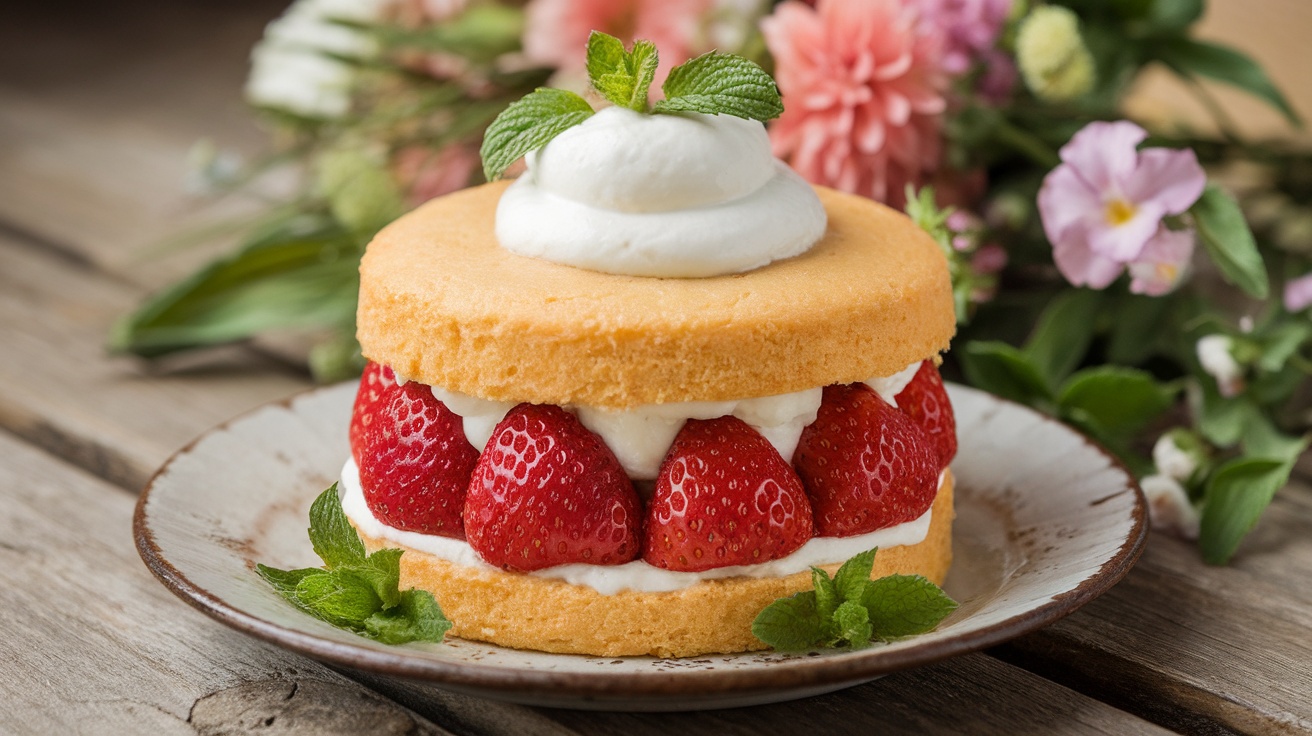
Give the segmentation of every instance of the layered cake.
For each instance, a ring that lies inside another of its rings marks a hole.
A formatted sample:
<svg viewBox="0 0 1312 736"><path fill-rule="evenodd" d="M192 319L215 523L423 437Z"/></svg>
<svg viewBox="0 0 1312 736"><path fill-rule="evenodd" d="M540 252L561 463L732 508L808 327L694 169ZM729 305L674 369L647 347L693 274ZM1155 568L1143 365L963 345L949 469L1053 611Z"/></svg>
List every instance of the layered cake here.
<svg viewBox="0 0 1312 736"><path fill-rule="evenodd" d="M372 241L362 262L357 334L368 361L351 424L351 458L342 472L343 508L369 548L402 547L401 584L431 591L453 623L451 635L518 648L598 655L685 656L766 648L750 631L754 616L776 599L811 588L811 565L832 571L852 555L878 547L873 577L914 572L941 583L951 561L953 419L936 365L956 327L947 266L936 244L902 214L863 198L809 185L772 157L762 123L726 115L653 115L613 106L599 111L528 156L524 175L436 199L387 227Z"/></svg>

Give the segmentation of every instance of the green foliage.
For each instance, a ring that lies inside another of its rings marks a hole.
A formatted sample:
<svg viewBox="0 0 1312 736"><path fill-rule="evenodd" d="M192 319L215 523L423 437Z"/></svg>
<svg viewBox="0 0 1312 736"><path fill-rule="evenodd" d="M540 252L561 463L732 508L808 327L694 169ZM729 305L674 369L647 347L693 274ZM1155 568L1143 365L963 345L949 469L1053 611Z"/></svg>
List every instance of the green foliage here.
<svg viewBox="0 0 1312 736"><path fill-rule="evenodd" d="M1254 298L1263 299L1270 293L1266 268L1251 231L1237 202L1230 196L1214 185L1209 183L1200 199L1191 208L1200 239L1224 278Z"/></svg>
<svg viewBox="0 0 1312 736"><path fill-rule="evenodd" d="M1236 86L1258 97L1279 111L1293 124L1301 126L1301 118L1262 68L1248 56L1234 49L1210 42L1181 37L1177 37L1155 47L1157 58L1185 77L1202 76Z"/></svg>
<svg viewBox="0 0 1312 736"><path fill-rule="evenodd" d="M773 79L758 65L740 56L709 51L672 69L662 87L666 98L656 104L654 110L659 113L694 112L709 114L727 114L763 122L776 118L784 111L782 100Z"/></svg>
<svg viewBox="0 0 1312 736"><path fill-rule="evenodd" d="M525 155L544 146L562 132L584 121L594 113L591 107L582 97L572 92L549 88L540 88L507 107L492 123L486 131L480 153L483 161L485 177L490 181L498 180L510 166Z"/></svg>
<svg viewBox="0 0 1312 736"><path fill-rule="evenodd" d="M383 549L369 554L341 508L336 483L317 497L311 507L308 533L315 552L324 561L326 569L312 568L287 571L260 564L256 566L257 573L288 601L312 616L386 644L400 644L412 641L441 642L451 625L430 593L413 589L399 591L399 565L402 549Z"/></svg>
<svg viewBox="0 0 1312 736"><path fill-rule="evenodd" d="M818 647L849 646L854 649L866 647L875 638L885 641L931 631L958 606L936 585L922 576L896 575L870 580L877 549L855 555L843 564L832 579L820 568L812 568L813 590L775 601L760 612L753 623L752 631L755 636L779 651L799 651Z"/></svg>

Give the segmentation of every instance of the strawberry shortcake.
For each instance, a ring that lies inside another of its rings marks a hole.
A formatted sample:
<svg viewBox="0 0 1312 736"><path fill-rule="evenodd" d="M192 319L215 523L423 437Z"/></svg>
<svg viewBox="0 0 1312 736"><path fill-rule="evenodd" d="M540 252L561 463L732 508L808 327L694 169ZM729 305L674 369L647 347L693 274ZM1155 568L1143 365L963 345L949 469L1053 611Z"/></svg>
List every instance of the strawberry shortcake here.
<svg viewBox="0 0 1312 736"><path fill-rule="evenodd" d="M362 261L357 335L368 361L350 425L351 457L342 473L343 508L369 548L401 547L401 583L433 592L459 637L536 650L597 655L685 656L766 648L751 632L752 620L772 601L811 588L811 566L833 571L852 555L878 546L873 577L905 572L942 582L951 560L953 414L935 363L956 329L947 263L936 243L902 214L863 198L809 185L773 157L761 122L736 114L654 114L619 106L575 112L577 120L528 153L526 174L435 199L378 233ZM667 82L666 101L679 99Z"/></svg>

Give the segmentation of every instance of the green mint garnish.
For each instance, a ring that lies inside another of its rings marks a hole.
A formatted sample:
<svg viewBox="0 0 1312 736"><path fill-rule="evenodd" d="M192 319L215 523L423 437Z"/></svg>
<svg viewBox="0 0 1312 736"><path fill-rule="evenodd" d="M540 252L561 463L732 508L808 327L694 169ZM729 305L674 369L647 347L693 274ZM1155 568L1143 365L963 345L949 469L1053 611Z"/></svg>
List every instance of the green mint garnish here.
<svg viewBox="0 0 1312 736"><path fill-rule="evenodd" d="M657 102L654 108L657 113L695 112L709 114L726 114L764 122L780 116L784 110L778 89L773 79L760 66L740 56L715 52L708 52L674 68L662 86L666 99Z"/></svg>
<svg viewBox="0 0 1312 736"><path fill-rule="evenodd" d="M414 589L399 591L399 563L402 553L401 549L382 549L368 555L360 538L345 516L334 484L317 497L310 510L309 536L315 551L325 563L326 569L310 568L287 571L260 564L256 566L258 574L286 599L307 613L334 625L387 644L400 644L412 641L440 642L451 625L430 593Z"/></svg>
<svg viewBox="0 0 1312 736"><path fill-rule="evenodd" d="M646 112L648 91L654 79L659 62L657 49L651 42L642 40L635 41L631 52L625 50L623 43L618 38L594 30L589 36L586 65L591 84L604 98L616 105L640 112Z"/></svg>
<svg viewBox="0 0 1312 736"><path fill-rule="evenodd" d="M630 52L618 38L594 30L588 39L586 67L591 84L602 97L613 104L643 113L674 114L688 112L718 115L723 114L765 122L779 116L784 111L779 92L771 76L755 63L737 55L709 52L673 68L662 86L665 97L652 108L648 105L649 88L654 80L659 61L656 47L650 41L636 40ZM560 89L540 88L507 107L487 128L481 149L486 179L496 181L519 158L546 145L563 131L586 120L594 113L589 103L577 94Z"/></svg>
<svg viewBox="0 0 1312 736"><path fill-rule="evenodd" d="M539 88L506 108L486 130L480 152L483 161L485 177L490 181L498 180L510 165L528 153L544 146L563 131L580 123L592 115L593 111L588 102L575 93L559 89Z"/></svg>
<svg viewBox="0 0 1312 736"><path fill-rule="evenodd" d="M876 549L857 555L845 562L832 578L822 569L812 567L814 589L778 600L763 609L753 622L752 632L759 639L780 651L793 651L846 645L855 649L868 646L873 639L884 641L930 631L957 608L957 604L932 582L920 575L896 575L870 580Z"/></svg>

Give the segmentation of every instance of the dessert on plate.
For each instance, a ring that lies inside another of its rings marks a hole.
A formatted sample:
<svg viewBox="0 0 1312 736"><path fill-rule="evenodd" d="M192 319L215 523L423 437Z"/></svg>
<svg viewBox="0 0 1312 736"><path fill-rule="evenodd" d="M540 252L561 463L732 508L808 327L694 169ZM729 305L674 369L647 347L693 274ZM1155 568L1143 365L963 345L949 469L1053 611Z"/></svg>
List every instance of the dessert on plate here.
<svg viewBox="0 0 1312 736"><path fill-rule="evenodd" d="M766 648L751 632L752 620L772 601L812 588L811 566L833 572L847 558L878 546L872 578L902 572L942 582L951 560L953 418L935 363L956 327L947 266L936 244L903 215L870 200L810 185L773 157L761 121L736 114L708 114L680 97L674 72L663 103L590 109L569 101L573 122L527 153L525 174L433 200L379 232L362 260L357 334L368 361L350 426L352 456L342 471L342 507L369 549L401 547L401 584L432 592L454 625L451 635L513 647L581 654L683 656Z"/></svg>

